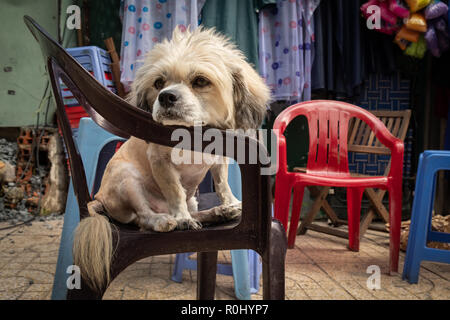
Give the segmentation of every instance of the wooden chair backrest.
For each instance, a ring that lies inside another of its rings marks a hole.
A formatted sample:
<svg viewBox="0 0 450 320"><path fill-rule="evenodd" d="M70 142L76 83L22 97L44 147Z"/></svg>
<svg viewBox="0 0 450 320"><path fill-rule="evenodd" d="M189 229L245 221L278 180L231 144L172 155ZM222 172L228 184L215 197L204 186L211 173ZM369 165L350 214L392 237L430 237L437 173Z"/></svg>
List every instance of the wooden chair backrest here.
<svg viewBox="0 0 450 320"><path fill-rule="evenodd" d="M369 153L373 154L388 155L390 154L390 149L384 146L375 136L375 134L367 124L359 119L353 118L350 120L348 140L348 151L353 152ZM411 110L406 110L402 111L370 111L383 122L386 127L394 136L403 141L404 141L406 137L411 115Z"/></svg>

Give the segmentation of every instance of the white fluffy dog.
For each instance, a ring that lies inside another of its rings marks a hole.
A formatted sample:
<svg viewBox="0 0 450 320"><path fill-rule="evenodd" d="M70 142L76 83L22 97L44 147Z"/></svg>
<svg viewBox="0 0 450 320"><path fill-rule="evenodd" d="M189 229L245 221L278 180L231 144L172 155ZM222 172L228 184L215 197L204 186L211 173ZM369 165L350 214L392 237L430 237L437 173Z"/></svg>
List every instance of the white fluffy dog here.
<svg viewBox="0 0 450 320"><path fill-rule="evenodd" d="M74 245L74 261L81 269L84 279L94 288L103 288L110 278L110 262L112 258L112 244L111 227L106 217L99 213L105 212L112 218L122 223L132 223L144 230L167 232L177 229L200 229L203 223L218 222L236 218L241 212L239 201L232 194L227 181L228 169L226 164L175 164L171 158L171 148L151 143L132 137L120 149L107 165L100 188L93 201L88 204L90 216L80 222L75 234ZM255 129L262 123L269 97L269 90L261 78L249 64L243 55L228 39L214 31L201 28L191 31L182 32L176 28L171 39L158 44L147 55L143 65L138 71L128 99L132 104L151 113L154 120L165 125L177 125L192 126L199 123L222 129ZM197 213L196 189L209 170L213 176L216 192L222 203L219 207Z"/></svg>

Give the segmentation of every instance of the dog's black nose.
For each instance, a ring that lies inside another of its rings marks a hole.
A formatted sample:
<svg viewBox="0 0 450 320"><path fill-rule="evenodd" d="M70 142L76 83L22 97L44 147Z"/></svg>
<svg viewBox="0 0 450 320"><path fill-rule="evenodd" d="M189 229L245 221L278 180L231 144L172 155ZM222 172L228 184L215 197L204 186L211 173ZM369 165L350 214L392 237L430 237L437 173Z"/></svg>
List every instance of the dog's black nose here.
<svg viewBox="0 0 450 320"><path fill-rule="evenodd" d="M172 91L164 91L159 94L158 100L162 107L169 108L173 107L175 103L178 99L178 96Z"/></svg>

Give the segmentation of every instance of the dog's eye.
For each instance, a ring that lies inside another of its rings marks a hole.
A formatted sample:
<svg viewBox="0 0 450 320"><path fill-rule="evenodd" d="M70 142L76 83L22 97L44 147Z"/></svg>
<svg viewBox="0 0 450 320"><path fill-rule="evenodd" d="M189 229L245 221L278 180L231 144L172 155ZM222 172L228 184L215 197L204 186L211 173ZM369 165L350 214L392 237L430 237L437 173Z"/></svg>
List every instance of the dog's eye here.
<svg viewBox="0 0 450 320"><path fill-rule="evenodd" d="M210 81L207 79L203 77L199 76L200 77L197 77L193 80L192 85L195 87L201 88L206 86L210 84Z"/></svg>
<svg viewBox="0 0 450 320"><path fill-rule="evenodd" d="M163 88L165 83L163 79L161 78L159 78L155 81L154 86L157 90L159 90Z"/></svg>

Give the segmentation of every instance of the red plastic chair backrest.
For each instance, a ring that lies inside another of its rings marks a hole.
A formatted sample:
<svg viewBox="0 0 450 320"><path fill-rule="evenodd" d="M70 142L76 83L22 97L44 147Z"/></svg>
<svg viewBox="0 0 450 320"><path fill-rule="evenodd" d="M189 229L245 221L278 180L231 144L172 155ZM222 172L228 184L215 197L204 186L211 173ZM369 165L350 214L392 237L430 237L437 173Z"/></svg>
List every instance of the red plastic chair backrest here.
<svg viewBox="0 0 450 320"><path fill-rule="evenodd" d="M284 110L277 118L274 124L274 129L280 143L279 154L280 163L279 170L286 170L285 140L283 134L288 124L295 118L302 115L307 118L309 130L309 147L307 169L307 173L324 175L343 176L349 176L348 161L348 132L349 120L353 117L358 118L367 123L380 141L389 148L393 147L394 143L397 139L392 135L378 118L368 111L357 106L342 102L329 100L314 100L293 105Z"/></svg>

